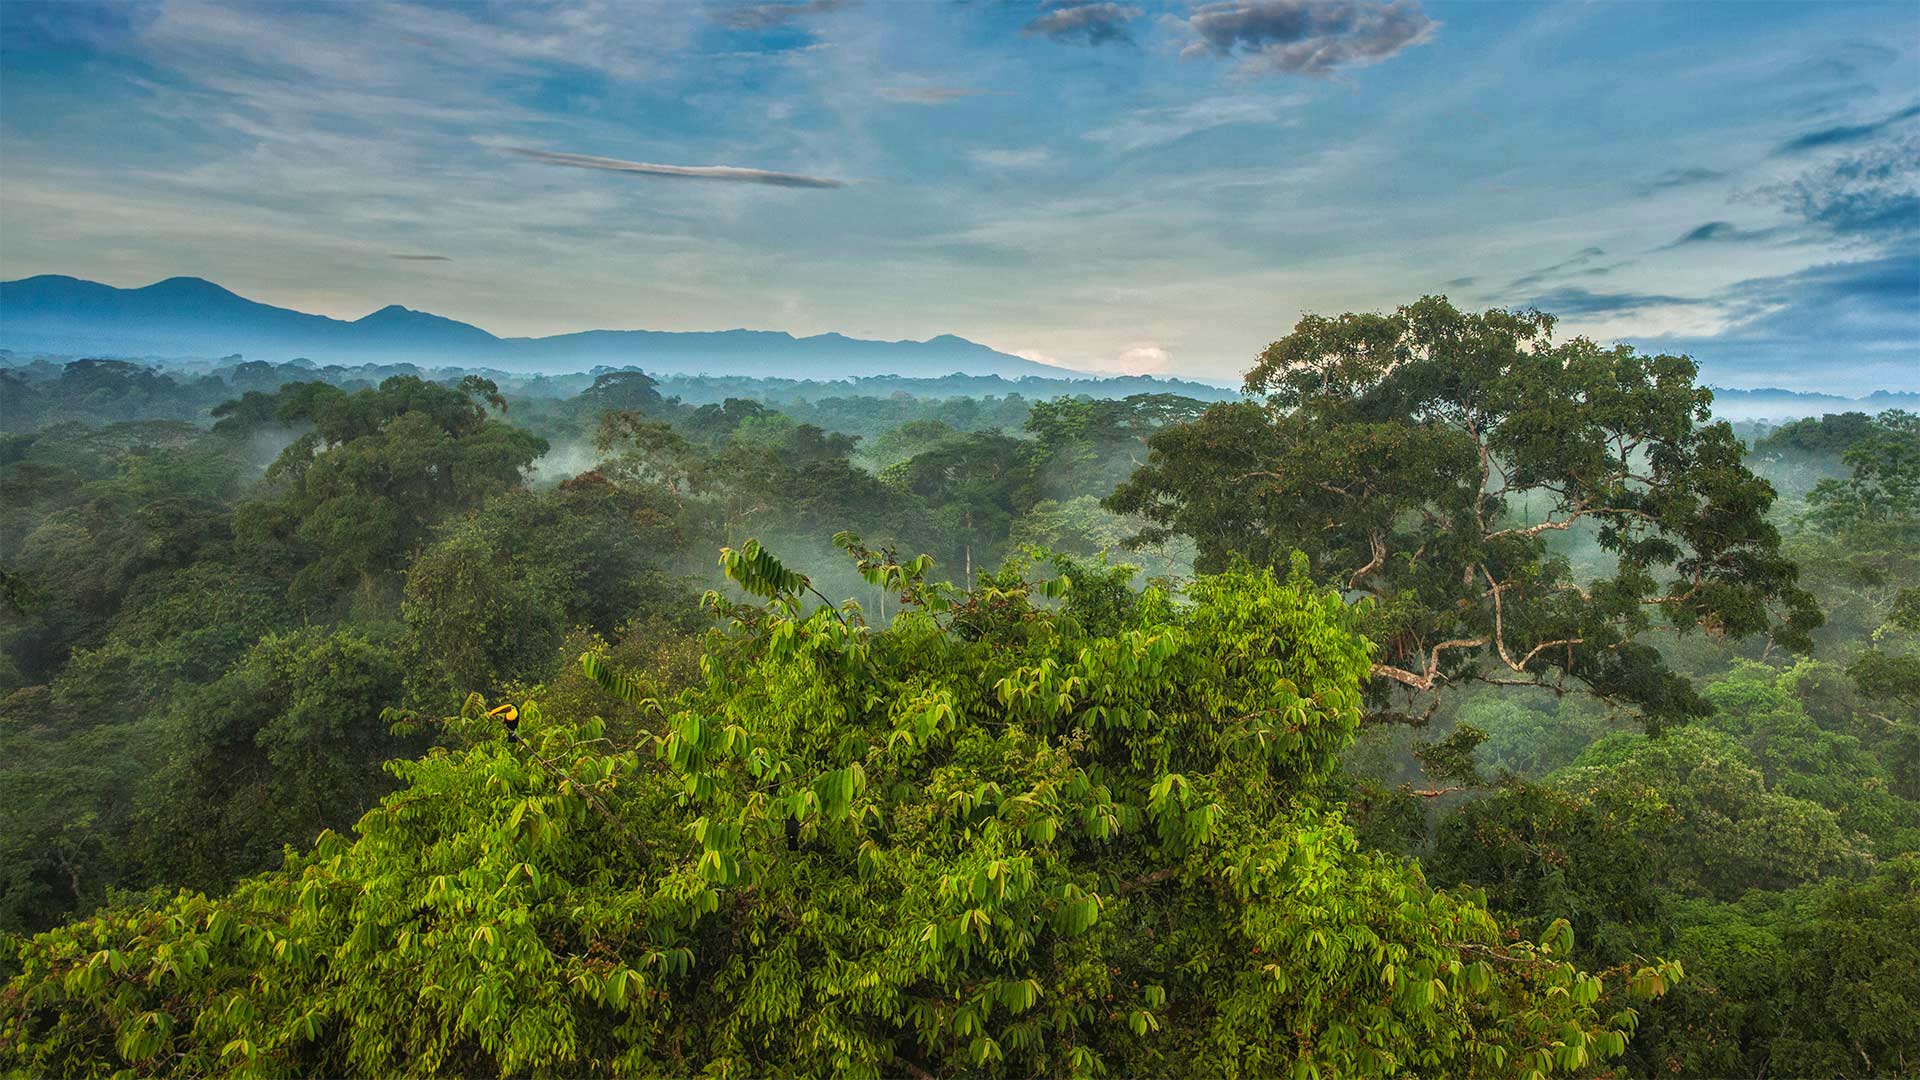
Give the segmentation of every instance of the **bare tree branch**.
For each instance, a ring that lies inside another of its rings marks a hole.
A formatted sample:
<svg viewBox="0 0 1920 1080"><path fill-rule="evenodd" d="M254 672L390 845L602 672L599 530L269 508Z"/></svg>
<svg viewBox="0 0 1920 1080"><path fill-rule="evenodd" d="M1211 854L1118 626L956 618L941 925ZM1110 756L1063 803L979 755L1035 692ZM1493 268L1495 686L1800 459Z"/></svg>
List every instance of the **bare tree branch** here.
<svg viewBox="0 0 1920 1080"><path fill-rule="evenodd" d="M1365 578L1385 565L1387 550L1383 539L1378 530L1373 530L1369 535L1373 556L1371 561L1357 570L1350 576L1347 586L1348 591L1356 590Z"/></svg>

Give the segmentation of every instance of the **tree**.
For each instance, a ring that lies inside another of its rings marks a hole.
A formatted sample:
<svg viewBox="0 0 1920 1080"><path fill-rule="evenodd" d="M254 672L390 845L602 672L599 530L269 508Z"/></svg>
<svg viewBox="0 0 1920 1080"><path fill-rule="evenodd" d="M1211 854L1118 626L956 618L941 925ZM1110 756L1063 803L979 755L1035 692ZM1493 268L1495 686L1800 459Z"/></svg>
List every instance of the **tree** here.
<svg viewBox="0 0 1920 1080"><path fill-rule="evenodd" d="M1854 725L1866 724L1869 740L1898 747L1896 754L1909 764L1920 761L1920 729L1915 713L1920 707L1920 416L1889 410L1858 431L1842 456L1849 475L1821 481L1813 490L1791 550L1822 584L1836 623L1831 653L1842 655L1857 690L1851 711ZM1905 779L1907 790L1920 790L1920 781Z"/></svg>
<svg viewBox="0 0 1920 1080"><path fill-rule="evenodd" d="M1645 928L1641 937L1665 939L1663 947L1686 955L1687 977L1673 992L1648 1007L1623 1064L1626 1075L1702 1077L1754 1076L1907 1077L1920 1065L1920 1028L1909 1021L1920 1007L1920 857L1909 853L1880 867L1865 879L1832 881L1780 893L1751 892L1736 903L1671 902L1659 923Z"/></svg>
<svg viewBox="0 0 1920 1080"><path fill-rule="evenodd" d="M1366 631L1383 648L1373 667L1377 703L1393 688L1423 697L1473 679L1573 686L1637 706L1652 728L1704 714L1705 705L1645 639L1651 631L1703 631L1730 639L1766 633L1783 645L1802 646L1820 617L1766 516L1774 492L1742 464L1744 449L1725 423L1707 423L1711 393L1695 385L1696 366L1685 357L1647 356L1577 338L1556 344L1551 316L1537 312L1467 314L1432 296L1387 315L1309 316L1263 353L1245 383L1267 402L1223 404L1152 437L1150 459L1108 502L1114 510L1144 516L1146 542L1184 532L1199 544L1201 569L1219 569L1237 555L1278 566L1294 549L1306 552L1316 572L1356 596L1371 597ZM1586 546L1577 572L1572 551L1549 544L1552 537Z"/></svg>
<svg viewBox="0 0 1920 1080"><path fill-rule="evenodd" d="M574 405L586 419L597 422L598 418L609 412L634 412L650 414L662 409L667 403L658 390L658 382L640 370L604 372L596 376L591 386L576 397Z"/></svg>
<svg viewBox="0 0 1920 1080"><path fill-rule="evenodd" d="M1866 869L1872 860L1864 837L1848 832L1834 812L1814 801L1790 795L1769 785L1760 764L1731 736L1697 727L1656 737L1624 732L1598 740L1571 766L1548 778L1553 787L1598 799L1614 799L1624 792L1639 792L1662 812L1641 835L1640 844L1661 853L1665 869L1661 883L1679 892L1728 899L1754 888L1775 889Z"/></svg>
<svg viewBox="0 0 1920 1080"><path fill-rule="evenodd" d="M8 536L12 569L39 598L32 612L8 612L16 627L8 644L22 674L36 681L48 680L74 648L97 645L113 619L144 579L206 562L227 562L232 501L239 487L239 465L220 444L184 425L120 425L70 441L46 431L23 441L21 459L6 467L10 501L22 511Z"/></svg>
<svg viewBox="0 0 1920 1080"><path fill-rule="evenodd" d="M950 441L889 468L881 477L888 485L923 502L945 541L937 547L945 565L962 571L962 578L973 568L993 565L1002 554L1013 521L1037 501L1034 462L1027 443L995 431L974 433Z"/></svg>
<svg viewBox="0 0 1920 1080"><path fill-rule="evenodd" d="M879 472L915 456L950 443L964 440L965 435L941 420L928 418L912 420L890 429L863 445L862 450L863 456L875 472Z"/></svg>
<svg viewBox="0 0 1920 1080"><path fill-rule="evenodd" d="M1920 1007L1920 855L1910 853L1890 863L1865 882L1836 884L1813 897L1814 917L1789 925L1784 936L1788 951L1796 959L1789 976L1793 994L1781 1034L1768 1049L1771 1069L1779 1075L1886 1076L1912 1075L1920 1066L1920 1027L1910 1021Z"/></svg>
<svg viewBox="0 0 1920 1080"><path fill-rule="evenodd" d="M1206 403L1173 394L1138 394L1122 399L1063 398L1034 402L1024 429L1035 436L1048 490L1105 496L1145 461L1151 435L1172 424L1192 422L1205 412Z"/></svg>
<svg viewBox="0 0 1920 1080"><path fill-rule="evenodd" d="M177 707L167 768L156 780L157 793L148 817L150 860L163 870L161 880L213 889L274 864L285 844L303 842L325 829L346 829L392 785L380 766L388 757L418 750L418 740L394 736L381 712L402 699L401 671L389 636L360 631L311 629L264 637L233 670L209 685L183 695Z"/></svg>
<svg viewBox="0 0 1920 1080"><path fill-rule="evenodd" d="M407 641L414 669L438 687L479 688L492 693L516 677L538 679L550 674L556 648L568 626L560 600L532 582L510 548L493 545L483 529L462 521L447 536L421 551L408 568L401 613L408 625Z"/></svg>
<svg viewBox="0 0 1920 1080"><path fill-rule="evenodd" d="M491 693L513 681L536 682L552 674L562 634L575 625L608 635L630 619L691 609L694 590L674 573L686 542L679 500L652 484L616 484L597 471L580 475L549 491L512 490L497 496L472 515L441 526L434 543L421 550L408 567L402 607L416 680L455 691L455 701L476 688ZM565 529L552 529L554 521L566 521Z"/></svg>
<svg viewBox="0 0 1920 1080"><path fill-rule="evenodd" d="M45 1074L363 1073L882 1076L1573 1074L1622 1052L1635 1014L1597 1011L1604 982L1658 994L1678 972L1663 963L1592 976L1564 962L1571 940L1561 923L1538 945L1511 937L1473 897L1431 890L1408 863L1360 851L1326 795L1337 755L1356 729L1368 648L1340 597L1245 565L1196 581L1185 604L1151 591L1108 631L1087 633L1066 583L999 578L970 594L926 582L924 558L904 564L848 541L866 575L913 601L885 633L868 628L857 606L811 605L812 584L752 543L722 555L729 576L765 605L714 603L728 625L709 642L702 683L661 704L591 654L586 669L652 717L653 734L637 748L609 748L595 720L477 701L447 724L454 750L394 766L405 785L361 821L355 841L333 834L222 900L187 894L113 911L22 945L18 976L0 999L0 1069ZM1062 615L1033 606L1035 589L1067 599Z"/></svg>
<svg viewBox="0 0 1920 1080"><path fill-rule="evenodd" d="M259 560L291 573L296 592L323 597L358 585L378 592L392 587L411 549L425 539L430 527L454 512L477 508L490 495L519 485L532 462L548 449L545 440L492 418L473 395L497 397L491 381L469 378L458 389L398 375L371 389L348 393L321 382L289 384L278 391L274 416L280 424L312 424L312 429L289 445L266 473L274 496L243 506L236 518L237 531ZM233 413L258 414L257 404Z"/></svg>
<svg viewBox="0 0 1920 1080"><path fill-rule="evenodd" d="M1757 454L1779 457L1794 455L1839 456L1873 433L1874 422L1869 415L1861 412L1847 412L1799 419L1783 425L1756 442L1754 449Z"/></svg>
<svg viewBox="0 0 1920 1080"><path fill-rule="evenodd" d="M1920 415L1893 409L1876 417L1866 432L1858 434L1841 457L1851 474L1845 478L1822 481L1809 496L1810 519L1828 532L1863 539L1878 539L1883 543L1893 535L1909 540L1920 525Z"/></svg>

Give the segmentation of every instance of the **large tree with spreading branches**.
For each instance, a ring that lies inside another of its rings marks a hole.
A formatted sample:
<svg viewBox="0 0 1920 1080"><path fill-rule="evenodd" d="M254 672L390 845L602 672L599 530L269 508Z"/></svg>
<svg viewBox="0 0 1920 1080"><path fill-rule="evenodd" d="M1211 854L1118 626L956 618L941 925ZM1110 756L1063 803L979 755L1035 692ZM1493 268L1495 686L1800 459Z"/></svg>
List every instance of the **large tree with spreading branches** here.
<svg viewBox="0 0 1920 1080"><path fill-rule="evenodd" d="M1726 423L1710 421L1711 392L1698 384L1691 359L1553 338L1554 317L1537 311L1468 313L1435 296L1387 313L1308 317L1262 353L1244 385L1263 400L1215 405L1196 421L1163 430L1151 439L1149 461L1109 499L1110 508L1146 519L1145 542L1186 533L1199 544L1201 570L1219 569L1237 555L1281 566L1295 549L1307 553L1316 574L1368 603L1365 630L1380 645L1371 697L1380 713L1424 718L1443 689L1474 680L1586 689L1634 707L1655 727L1704 713L1706 704L1666 666L1648 637L1655 632L1766 635L1781 645L1800 646L1821 617L1767 517L1775 492L1742 464L1744 448Z"/></svg>

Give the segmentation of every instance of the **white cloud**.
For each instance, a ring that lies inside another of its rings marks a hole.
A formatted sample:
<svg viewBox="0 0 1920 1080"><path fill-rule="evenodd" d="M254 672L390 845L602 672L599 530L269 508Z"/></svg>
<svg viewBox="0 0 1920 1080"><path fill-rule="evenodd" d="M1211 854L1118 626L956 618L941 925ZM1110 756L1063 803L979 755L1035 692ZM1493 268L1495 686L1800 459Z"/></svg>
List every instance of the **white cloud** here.
<svg viewBox="0 0 1920 1080"><path fill-rule="evenodd" d="M1298 119L1290 112L1310 100L1304 94L1280 97L1217 97L1203 99L1186 105L1145 109L1128 114L1109 126L1085 133L1085 138L1123 152L1130 152L1170 143L1202 131L1233 125L1293 124Z"/></svg>
<svg viewBox="0 0 1920 1080"><path fill-rule="evenodd" d="M890 86L880 88L876 93L881 99L896 103L929 106L946 105L958 100L978 96L986 92L974 88L945 86Z"/></svg>
<svg viewBox="0 0 1920 1080"><path fill-rule="evenodd" d="M1172 355L1163 345L1149 342L1135 344L1122 351L1115 362L1117 370L1131 374L1165 373L1172 365Z"/></svg>
<svg viewBox="0 0 1920 1080"><path fill-rule="evenodd" d="M1052 160L1051 152L1043 146L1024 149L977 149L969 152L968 157L977 164L985 168L1004 171L1024 170L1043 166Z"/></svg>

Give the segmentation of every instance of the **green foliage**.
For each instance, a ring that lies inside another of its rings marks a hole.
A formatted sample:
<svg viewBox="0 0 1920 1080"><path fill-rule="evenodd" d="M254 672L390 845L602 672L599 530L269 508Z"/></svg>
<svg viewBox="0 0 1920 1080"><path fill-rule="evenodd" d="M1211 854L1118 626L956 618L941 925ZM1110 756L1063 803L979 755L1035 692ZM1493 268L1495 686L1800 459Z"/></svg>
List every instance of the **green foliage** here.
<svg viewBox="0 0 1920 1080"><path fill-rule="evenodd" d="M311 629L263 638L227 675L185 697L179 707L166 768L157 779L148 821L153 860L165 867L163 881L214 889L237 877L275 864L284 845L302 842L325 829L345 829L390 786L378 766L389 757L418 748L418 741L394 736L382 712L402 697L402 673L389 636Z"/></svg>
<svg viewBox="0 0 1920 1080"><path fill-rule="evenodd" d="M1172 394L1139 394L1120 400L1064 398L1034 403L1024 427L1035 439L1046 462L1046 483L1052 491L1108 493L1121 484L1146 459L1148 440L1154 433L1173 425L1192 422L1205 412L1206 403Z"/></svg>
<svg viewBox="0 0 1920 1080"><path fill-rule="evenodd" d="M1851 471L1847 479L1822 481L1809 496L1810 518L1824 530L1856 539L1880 538L1894 532L1910 538L1920 517L1920 415L1894 410L1878 415L1867 432L1854 439L1841 458Z"/></svg>
<svg viewBox="0 0 1920 1080"><path fill-rule="evenodd" d="M408 642L415 666L436 686L484 688L493 691L512 678L538 679L547 675L566 627L565 612L558 598L538 588L508 551L495 547L478 523L462 522L446 537L420 553L408 567L402 612L408 626Z"/></svg>
<svg viewBox="0 0 1920 1080"><path fill-rule="evenodd" d="M1649 1006L1624 1063L1632 1075L1886 1077L1911 1076L1920 1060L1920 1030L1910 1020L1920 1009L1920 857L1905 855L1861 881L1837 881L1776 894L1754 892L1734 905L1697 901L1672 904L1660 929L1669 949L1688 955L1687 978L1668 996Z"/></svg>
<svg viewBox="0 0 1920 1080"><path fill-rule="evenodd" d="M579 627L606 634L637 614L673 612L689 607L692 591L672 570L685 541L684 512L678 500L654 484L615 483L602 472L590 472L546 491L513 490L495 497L477 512L440 527L437 541L417 553L408 566L402 609L416 685L452 693L455 701L472 687L494 692L511 681L536 682L550 676L561 659L557 646L568 628ZM553 521L567 521L565 530L552 529Z"/></svg>
<svg viewBox="0 0 1920 1080"><path fill-rule="evenodd" d="M1896 790L1895 777L1887 761L1874 751L1872 743L1852 735L1826 731L1815 722L1797 696L1798 683L1814 665L1804 663L1779 674L1751 663L1736 668L1729 676L1710 685L1707 692L1717 711L1712 725L1737 737L1775 790L1831 808L1844 831L1866 836L1881 858L1920 849L1920 803Z"/></svg>
<svg viewBox="0 0 1920 1080"><path fill-rule="evenodd" d="M1570 695L1550 698L1522 698L1497 691L1473 695L1462 704L1458 714L1460 723L1472 725L1486 735L1475 754L1482 768L1495 775L1509 773L1536 781L1574 760L1585 747L1612 729L1605 711L1589 699Z"/></svg>
<svg viewBox="0 0 1920 1080"><path fill-rule="evenodd" d="M1737 637L1765 633L1784 644L1803 646L1820 616L1766 517L1774 492L1740 463L1745 450L1725 423L1706 423L1711 393L1695 385L1691 360L1600 347L1584 339L1553 343L1551 317L1537 312L1467 314L1432 296L1387 315L1309 316L1262 354L1245 385L1268 401L1213 406L1200 419L1153 435L1149 460L1108 504L1149 521L1143 541L1184 533L1199 543L1201 569L1219 568L1238 553L1271 565L1303 549L1319 575L1377 601L1366 630L1379 644L1377 698L1391 689L1428 693L1477 677L1554 684L1566 679L1639 708L1652 728L1705 714L1705 705L1643 639L1656 628ZM1601 549L1611 569L1582 581L1549 546L1549 535L1577 531Z"/></svg>
<svg viewBox="0 0 1920 1080"><path fill-rule="evenodd" d="M141 364L111 359L80 359L61 366L48 377L36 378L42 372L0 370L0 398L6 405L0 412L0 431L23 432L74 422L101 427L131 421L160 420L188 421L197 418L203 410L228 396L226 385L217 379L179 378Z"/></svg>
<svg viewBox="0 0 1920 1080"><path fill-rule="evenodd" d="M517 486L531 462L548 448L544 440L486 415L485 406L469 394L488 395L491 384L483 380L457 389L398 375L375 388L348 393L320 382L289 384L277 392L274 416L282 424L306 424L312 427L286 448L266 474L279 497L243 507L235 523L254 559L292 574L296 593L321 598L355 587L376 592L393 585L409 551L426 537L431 526L451 514L478 507L487 496Z"/></svg>
<svg viewBox="0 0 1920 1080"><path fill-rule="evenodd" d="M477 704L446 723L453 749L392 766L403 786L359 822L356 841L333 834L221 900L188 893L123 907L26 943L0 1009L0 1068L58 1075L235 1073L754 1075L1537 1075L1580 1072L1623 1053L1636 1013L1599 1007L1608 983L1564 962L1574 938L1563 922L1534 944L1512 938L1473 898L1430 890L1412 866L1360 851L1326 795L1338 754L1356 729L1368 650L1339 596L1244 566L1195 582L1185 604L1151 592L1124 623L1097 634L1025 604L1033 589L999 577L977 594L954 594L924 580L924 567L860 554L913 601L887 632L867 627L858 609L801 604L803 581L762 550L742 548L727 566L766 606L717 605L728 617L703 659L704 682L681 693L639 748L608 747L599 722L521 704L517 743ZM1664 993L1678 969L1654 964L1619 980L1619 992Z"/></svg>
<svg viewBox="0 0 1920 1080"><path fill-rule="evenodd" d="M1871 435L1874 429L1873 420L1866 414L1858 411L1798 419L1779 427L1754 444L1755 454L1778 456L1791 455L1811 455L1840 456Z"/></svg>
<svg viewBox="0 0 1920 1080"><path fill-rule="evenodd" d="M1658 738L1624 733L1608 736L1590 747L1572 766L1548 778L1556 786L1579 795L1612 798L1631 792L1657 810L1660 825L1642 830L1641 841L1664 855L1663 882L1681 892L1731 898L1750 888L1776 888L1866 868L1872 858L1866 838L1847 830L1832 811L1811 800L1793 797L1769 785L1757 761L1736 739L1716 731L1689 728Z"/></svg>
<svg viewBox="0 0 1920 1080"><path fill-rule="evenodd" d="M55 702L45 686L13 691L0 702L0 806L0 931L53 926L76 910L86 910L106 900L109 888L125 879L138 857L127 842L138 813L137 796L151 763L165 759L165 739L157 727L123 719L79 726Z"/></svg>
<svg viewBox="0 0 1920 1080"><path fill-rule="evenodd" d="M1465 803L1440 822L1432 853L1424 860L1436 881L1465 883L1484 890L1493 909L1524 916L1535 930L1555 918L1569 918L1580 942L1602 944L1602 958L1618 948L1619 927L1658 921L1662 911L1661 883L1672 854L1648 838L1665 828L1668 812L1657 796L1640 789L1598 787L1578 792L1517 781L1490 797Z"/></svg>
<svg viewBox="0 0 1920 1080"><path fill-rule="evenodd" d="M1884 1023L1882 1017L1910 1013L1916 985L1913 951L1915 811L1893 763L1898 743L1873 738L1885 725L1864 713L1853 681L1832 665L1803 662L1783 671L1746 663L1704 687L1716 713L1701 725L1655 738L1625 733L1603 737L1545 784L1514 783L1489 798L1467 803L1442 818L1427 865L1436 880L1482 886L1493 905L1536 930L1557 916L1571 918L1586 962L1604 965L1644 951L1683 961L1689 975L1674 993L1650 1008L1626 1058L1629 1074L1713 1077L1761 1075L1907 1076L1916 1058L1910 1025ZM1473 711L1482 720L1531 711L1503 702Z"/></svg>
<svg viewBox="0 0 1920 1080"><path fill-rule="evenodd" d="M75 649L97 645L128 600L140 597L142 579L222 557L229 540L228 509L239 488L240 466L219 443L183 426L141 424L88 433L77 428L55 429L13 439L0 466L0 489L15 512L0 533L0 555L20 583L31 590L34 602L6 613L6 640L21 681L46 681Z"/></svg>

